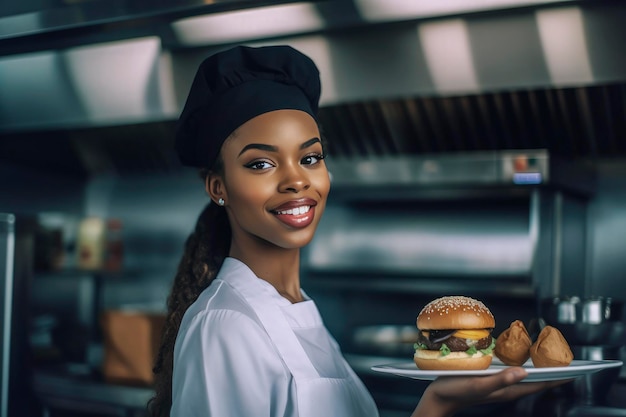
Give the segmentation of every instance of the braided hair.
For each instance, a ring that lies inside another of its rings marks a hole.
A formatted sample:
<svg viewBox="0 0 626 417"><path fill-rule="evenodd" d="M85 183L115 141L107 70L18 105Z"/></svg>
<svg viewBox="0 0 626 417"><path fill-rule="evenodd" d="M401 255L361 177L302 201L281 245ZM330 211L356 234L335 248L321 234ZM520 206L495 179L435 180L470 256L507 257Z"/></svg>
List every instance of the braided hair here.
<svg viewBox="0 0 626 417"><path fill-rule="evenodd" d="M156 358L153 371L155 375L155 395L148 403L149 415L153 417L169 417L172 400L172 385L174 345L184 313L188 308L209 285L215 278L229 250L231 238L231 228L224 208L210 202L200 214L194 230L186 240L184 253L180 262L167 303L167 315L163 330L160 349ZM218 158L212 171L205 169L200 170L200 176L205 182L210 172L223 175L223 162Z"/></svg>

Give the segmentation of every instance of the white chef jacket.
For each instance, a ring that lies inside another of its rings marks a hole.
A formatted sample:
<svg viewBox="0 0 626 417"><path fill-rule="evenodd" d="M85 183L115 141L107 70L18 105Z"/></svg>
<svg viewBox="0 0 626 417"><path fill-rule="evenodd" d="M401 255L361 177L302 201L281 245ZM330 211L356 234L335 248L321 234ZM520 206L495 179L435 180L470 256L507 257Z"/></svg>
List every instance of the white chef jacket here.
<svg viewBox="0 0 626 417"><path fill-rule="evenodd" d="M305 301L293 304L280 295L272 285L256 276L245 264L233 258L226 258L217 277L189 308L183 318L175 343L171 417L322 417L378 417L377 408L369 392L344 359L337 344L325 327L315 303L303 293Z"/></svg>

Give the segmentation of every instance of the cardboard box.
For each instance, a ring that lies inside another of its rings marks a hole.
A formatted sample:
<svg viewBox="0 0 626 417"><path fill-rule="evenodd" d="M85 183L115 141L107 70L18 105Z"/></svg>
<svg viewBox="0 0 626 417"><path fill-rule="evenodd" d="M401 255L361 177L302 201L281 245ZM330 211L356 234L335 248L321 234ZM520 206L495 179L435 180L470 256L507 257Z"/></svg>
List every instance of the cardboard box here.
<svg viewBox="0 0 626 417"><path fill-rule="evenodd" d="M150 385L154 382L153 368L155 359L160 345L162 329L165 321L165 314L118 310L109 310L102 313L101 320L104 346L102 371L106 382L139 385Z"/></svg>

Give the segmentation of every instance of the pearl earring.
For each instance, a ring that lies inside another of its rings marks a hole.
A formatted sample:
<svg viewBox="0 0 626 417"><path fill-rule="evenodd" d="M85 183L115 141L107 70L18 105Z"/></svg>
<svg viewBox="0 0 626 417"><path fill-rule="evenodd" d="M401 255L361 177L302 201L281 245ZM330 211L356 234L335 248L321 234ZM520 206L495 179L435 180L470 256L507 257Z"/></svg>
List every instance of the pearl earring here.
<svg viewBox="0 0 626 417"><path fill-rule="evenodd" d="M226 203L225 202L223 198L219 198L218 203L221 207L222 206Z"/></svg>

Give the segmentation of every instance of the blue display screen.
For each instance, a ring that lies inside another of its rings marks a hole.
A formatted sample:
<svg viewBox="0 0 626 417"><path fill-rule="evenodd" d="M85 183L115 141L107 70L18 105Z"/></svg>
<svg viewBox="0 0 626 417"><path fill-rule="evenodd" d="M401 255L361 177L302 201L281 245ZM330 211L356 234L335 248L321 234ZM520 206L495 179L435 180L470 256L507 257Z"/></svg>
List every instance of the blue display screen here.
<svg viewBox="0 0 626 417"><path fill-rule="evenodd" d="M516 184L538 184L542 183L542 177L541 173L526 172L522 173L513 173L513 182Z"/></svg>

